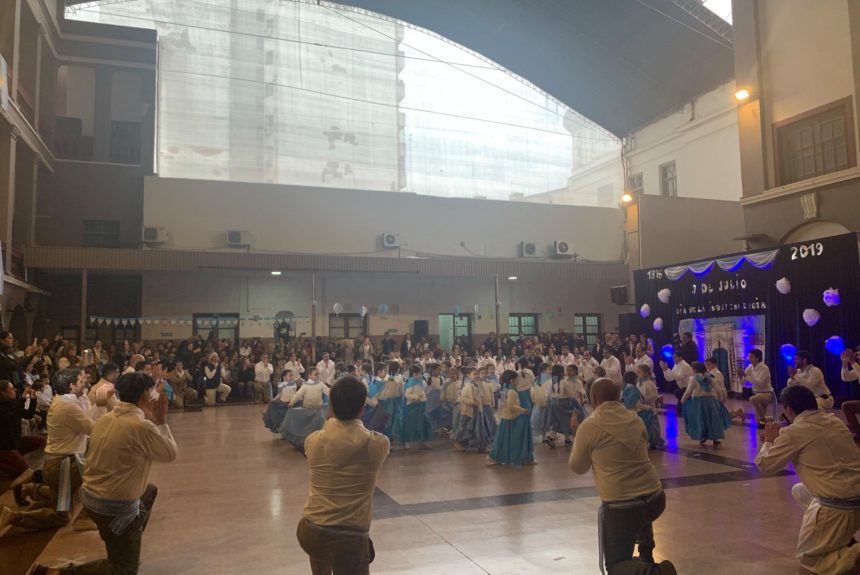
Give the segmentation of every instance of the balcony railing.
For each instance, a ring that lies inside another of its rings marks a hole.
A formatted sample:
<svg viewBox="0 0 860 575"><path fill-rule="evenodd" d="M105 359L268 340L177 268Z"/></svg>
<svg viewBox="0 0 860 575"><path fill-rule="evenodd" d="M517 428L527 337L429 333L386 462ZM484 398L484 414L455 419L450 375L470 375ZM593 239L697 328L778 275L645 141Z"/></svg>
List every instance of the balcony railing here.
<svg viewBox="0 0 860 575"><path fill-rule="evenodd" d="M93 136L83 136L83 122L81 118L68 117L64 116L57 116L56 119L54 139L54 152L58 158L75 160L92 161L93 157Z"/></svg>

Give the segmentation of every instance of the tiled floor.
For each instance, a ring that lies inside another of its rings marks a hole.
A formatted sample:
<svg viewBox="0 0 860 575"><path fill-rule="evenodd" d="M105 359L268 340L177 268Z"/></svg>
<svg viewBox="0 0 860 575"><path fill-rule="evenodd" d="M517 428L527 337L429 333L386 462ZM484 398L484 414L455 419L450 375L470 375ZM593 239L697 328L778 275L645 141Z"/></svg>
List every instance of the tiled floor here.
<svg viewBox="0 0 860 575"><path fill-rule="evenodd" d="M536 448L539 465L522 469L487 467L484 455L455 453L449 443L440 441L431 452L393 452L380 473L372 535L378 555L371 571L382 574L597 574L596 512L599 504L591 475L576 477L567 468L568 449ZM142 575L309 574L307 561L294 537L307 489L305 458L261 426L260 407L248 405L172 414L169 421L182 451L174 464L154 466L151 479L159 486L159 496L144 541ZM795 572L793 550L801 514L788 493L796 478L791 474L768 478L760 476L751 464L758 442L756 431L739 424L730 429L723 449L703 448L682 434L678 437L676 419L670 414L662 418L670 447L651 456L668 494L668 509L655 525L658 559L670 558L682 574L731 575L783 575ZM75 532L68 528L58 531L41 553L40 561L49 564L89 559L105 553L96 532ZM33 536L19 533L4 538L3 545L20 538ZM16 565L6 573L24 573L28 565Z"/></svg>

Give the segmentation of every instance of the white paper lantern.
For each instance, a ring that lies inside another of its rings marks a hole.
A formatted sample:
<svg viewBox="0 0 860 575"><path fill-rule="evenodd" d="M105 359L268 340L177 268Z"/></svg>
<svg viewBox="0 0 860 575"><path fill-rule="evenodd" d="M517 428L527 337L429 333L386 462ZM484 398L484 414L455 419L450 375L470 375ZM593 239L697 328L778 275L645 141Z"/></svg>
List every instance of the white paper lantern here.
<svg viewBox="0 0 860 575"><path fill-rule="evenodd" d="M668 304L671 296L671 292L668 288L664 288L658 292L657 296L660 302L665 303L663 304Z"/></svg>
<svg viewBox="0 0 860 575"><path fill-rule="evenodd" d="M814 309L808 308L803 311L802 316L804 321L807 325L811 327L817 324L821 317L820 313Z"/></svg>
<svg viewBox="0 0 860 575"><path fill-rule="evenodd" d="M641 306L640 311L640 315L642 318L646 318L650 316L651 310L650 306L646 303Z"/></svg>
<svg viewBox="0 0 860 575"><path fill-rule="evenodd" d="M785 277L783 277L777 281L775 285L778 292L784 295L791 293L791 282Z"/></svg>
<svg viewBox="0 0 860 575"><path fill-rule="evenodd" d="M653 329L658 332L662 330L664 326L664 322L663 322L662 318L659 317L654 320L653 325Z"/></svg>

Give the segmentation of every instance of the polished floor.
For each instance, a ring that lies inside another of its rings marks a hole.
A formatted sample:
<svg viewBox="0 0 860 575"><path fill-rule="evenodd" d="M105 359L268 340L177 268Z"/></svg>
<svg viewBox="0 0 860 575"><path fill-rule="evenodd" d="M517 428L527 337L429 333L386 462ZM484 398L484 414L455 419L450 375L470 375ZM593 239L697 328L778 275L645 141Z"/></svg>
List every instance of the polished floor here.
<svg viewBox="0 0 860 575"><path fill-rule="evenodd" d="M537 446L537 466L519 469L487 466L485 456L454 452L449 442L438 441L432 451L393 451L383 468L378 481L372 537L378 554L371 571L378 574L598 574L596 516L599 504L591 475L576 476L566 467L568 450ZM309 574L308 563L294 536L307 490L305 458L261 425L261 406L245 405L171 414L168 419L181 450L176 463L153 465L151 480L158 485L159 495L144 541L141 575ZM681 574L726 575L782 575L796 572L793 550L801 514L788 493L796 478L790 471L776 477L762 477L751 463L759 441L755 428L733 425L722 448L702 447L679 432L674 414L662 416L669 447L651 455L668 495L667 510L655 525L657 559L671 558ZM50 538L17 530L0 541L7 552L1 556L0 574L25 574L35 556L43 564L54 565L91 559L105 552L96 532L74 531L71 527L59 530Z"/></svg>

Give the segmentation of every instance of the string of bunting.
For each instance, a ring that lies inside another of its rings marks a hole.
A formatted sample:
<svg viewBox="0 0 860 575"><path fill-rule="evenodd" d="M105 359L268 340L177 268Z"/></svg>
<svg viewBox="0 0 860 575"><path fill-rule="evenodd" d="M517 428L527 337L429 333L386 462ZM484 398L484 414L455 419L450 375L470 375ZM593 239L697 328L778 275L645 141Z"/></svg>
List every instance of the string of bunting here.
<svg viewBox="0 0 860 575"><path fill-rule="evenodd" d="M302 317L261 317L257 316L244 318L214 318L210 319L174 317L108 317L91 315L88 322L92 325L133 327L131 326L152 325L189 326L194 325L205 328L211 327L234 328L239 326L260 325L266 323L277 324L283 322L292 322L303 319L309 319Z"/></svg>

